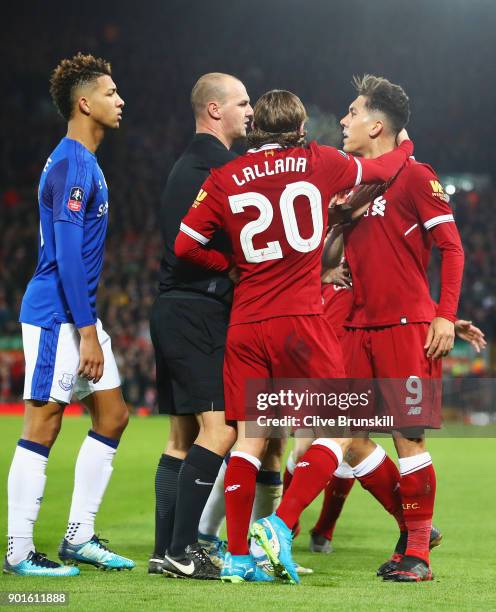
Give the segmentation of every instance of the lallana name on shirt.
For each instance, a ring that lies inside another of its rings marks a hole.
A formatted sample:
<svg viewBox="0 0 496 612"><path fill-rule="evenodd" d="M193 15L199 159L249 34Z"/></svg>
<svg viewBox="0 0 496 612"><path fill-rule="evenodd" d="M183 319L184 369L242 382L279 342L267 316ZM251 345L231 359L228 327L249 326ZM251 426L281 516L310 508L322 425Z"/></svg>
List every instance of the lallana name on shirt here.
<svg viewBox="0 0 496 612"><path fill-rule="evenodd" d="M231 175L237 186L242 186L248 182L256 179L277 174L291 172L306 172L307 159L303 157L296 158L289 156L284 158L280 158L273 160L267 160L262 163L258 163L242 168L242 177L235 174Z"/></svg>

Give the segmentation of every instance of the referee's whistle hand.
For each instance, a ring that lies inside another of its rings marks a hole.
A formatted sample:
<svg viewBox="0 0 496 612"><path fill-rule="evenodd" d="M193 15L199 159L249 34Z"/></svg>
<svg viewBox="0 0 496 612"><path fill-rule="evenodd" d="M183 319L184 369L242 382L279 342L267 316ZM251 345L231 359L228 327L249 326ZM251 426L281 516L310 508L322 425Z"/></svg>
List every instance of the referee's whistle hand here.
<svg viewBox="0 0 496 612"><path fill-rule="evenodd" d="M81 333L80 346L80 359L78 375L91 381L97 383L101 378L103 374L104 362L103 352L97 337L95 326L90 326L83 328L86 333ZM90 332L91 327L94 329Z"/></svg>

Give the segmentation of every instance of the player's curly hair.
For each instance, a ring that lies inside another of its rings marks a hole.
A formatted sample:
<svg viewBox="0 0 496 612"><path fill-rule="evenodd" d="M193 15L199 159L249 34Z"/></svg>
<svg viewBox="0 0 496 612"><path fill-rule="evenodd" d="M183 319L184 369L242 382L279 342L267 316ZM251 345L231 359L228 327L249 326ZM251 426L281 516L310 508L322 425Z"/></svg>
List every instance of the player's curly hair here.
<svg viewBox="0 0 496 612"><path fill-rule="evenodd" d="M105 60L100 58L96 58L92 55L85 55L80 52L70 59L63 59L54 70L50 79L50 93L53 101L58 111L65 120L69 121L73 113L75 100L74 93L77 87L91 82L103 75L111 75L111 64Z"/></svg>
<svg viewBox="0 0 496 612"><path fill-rule="evenodd" d="M366 74L361 77L355 75L352 82L358 93L366 98L366 107L371 110L378 110L385 114L389 121L392 131L396 134L400 132L408 123L410 115L409 103L409 99L402 87L392 83L384 77L380 77L368 74Z"/></svg>
<svg viewBox="0 0 496 612"><path fill-rule="evenodd" d="M250 147L256 148L269 143L276 143L285 148L305 145L306 132L300 133L301 126L308 117L304 106L298 96L286 90L271 90L262 95L255 104L253 118L253 129L248 136L248 143Z"/></svg>

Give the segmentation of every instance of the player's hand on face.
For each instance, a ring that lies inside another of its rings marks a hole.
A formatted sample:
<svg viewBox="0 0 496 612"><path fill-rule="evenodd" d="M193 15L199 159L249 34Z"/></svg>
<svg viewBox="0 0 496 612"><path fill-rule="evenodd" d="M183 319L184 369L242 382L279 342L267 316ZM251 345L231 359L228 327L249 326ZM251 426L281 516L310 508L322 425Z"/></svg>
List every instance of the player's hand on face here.
<svg viewBox="0 0 496 612"><path fill-rule="evenodd" d="M398 134L396 138L396 142L398 146L403 142L410 139L407 131L404 127Z"/></svg>
<svg viewBox="0 0 496 612"><path fill-rule="evenodd" d="M93 325L79 330L81 335L80 342L80 359L78 375L95 383L99 381L103 375L104 363L104 358L102 349L98 339L95 326Z"/></svg>
<svg viewBox="0 0 496 612"><path fill-rule="evenodd" d="M454 323L442 317L435 317L430 325L424 347L427 351L427 357L435 359L446 356L452 349L454 345L455 333L455 328Z"/></svg>
<svg viewBox="0 0 496 612"><path fill-rule="evenodd" d="M457 320L455 323L455 332L457 336L471 344L478 353L487 346L484 333L477 327L473 325L471 321L461 320Z"/></svg>
<svg viewBox="0 0 496 612"><path fill-rule="evenodd" d="M342 287L349 288L352 286L352 282L350 270L347 262L343 262L337 268L332 268L322 274L321 279L322 283L327 284L333 284Z"/></svg>

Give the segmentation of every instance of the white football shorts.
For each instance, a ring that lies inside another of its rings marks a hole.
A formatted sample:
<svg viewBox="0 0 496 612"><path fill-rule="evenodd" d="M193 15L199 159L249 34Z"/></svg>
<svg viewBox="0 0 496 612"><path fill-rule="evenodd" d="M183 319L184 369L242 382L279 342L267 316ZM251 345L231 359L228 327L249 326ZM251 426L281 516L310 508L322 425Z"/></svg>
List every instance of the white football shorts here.
<svg viewBox="0 0 496 612"><path fill-rule="evenodd" d="M121 384L118 370L111 346L110 336L104 331L100 320L96 322L97 334L104 356L104 371L99 383L94 383L77 375L80 361L79 349L80 337L76 327L70 323L56 323L50 328L39 327L22 322L23 345L25 360L25 381L23 398L46 402L50 400L65 404L69 403L73 394L80 400L94 392L116 388Z"/></svg>

